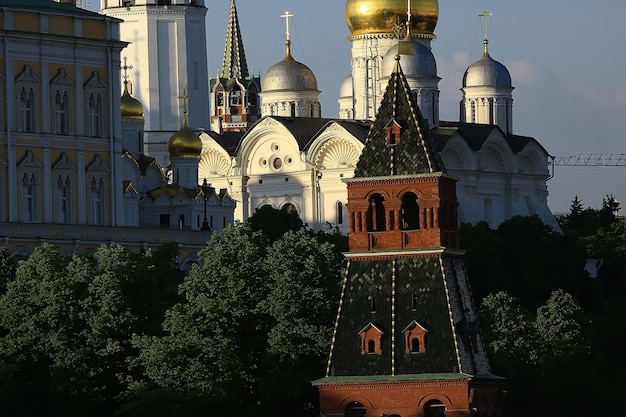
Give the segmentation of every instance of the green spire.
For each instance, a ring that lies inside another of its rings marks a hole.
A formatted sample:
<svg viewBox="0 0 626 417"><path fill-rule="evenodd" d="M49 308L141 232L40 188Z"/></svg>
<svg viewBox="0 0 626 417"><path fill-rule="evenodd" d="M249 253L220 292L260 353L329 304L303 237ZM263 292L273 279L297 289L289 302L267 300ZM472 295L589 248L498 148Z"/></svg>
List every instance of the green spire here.
<svg viewBox="0 0 626 417"><path fill-rule="evenodd" d="M380 106L375 120L372 125L366 141L365 147L355 170L354 177L378 177L398 175L410 175L441 172L446 172L430 134L428 124L423 118L400 66L400 55L395 55L396 63Z"/></svg>
<svg viewBox="0 0 626 417"><path fill-rule="evenodd" d="M235 4L235 0L231 0L224 55L222 73L222 78L245 78L249 77L248 68L244 50L243 42L239 25L237 12Z"/></svg>

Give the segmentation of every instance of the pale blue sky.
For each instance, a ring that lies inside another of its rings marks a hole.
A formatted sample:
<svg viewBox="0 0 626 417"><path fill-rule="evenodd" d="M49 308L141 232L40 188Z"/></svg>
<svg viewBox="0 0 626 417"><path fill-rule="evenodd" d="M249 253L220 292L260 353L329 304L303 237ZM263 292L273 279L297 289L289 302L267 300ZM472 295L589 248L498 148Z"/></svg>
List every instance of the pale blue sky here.
<svg viewBox="0 0 626 417"><path fill-rule="evenodd" d="M517 134L535 137L552 155L563 156L581 153L626 153L624 127L626 120L626 40L623 20L626 15L626 0L596 0L592 2L577 0L527 0L523 1L483 0L439 0L440 14L432 46L441 79L440 113L442 120L458 120L461 82L465 68L482 54L482 21L478 14L487 9L493 15L488 24L491 56L509 67L514 87L513 131ZM324 117L336 117L338 109L336 100L340 83L350 71L350 45L344 16L345 0L236 0L248 65L263 74L284 56L284 26L280 15L288 10L295 15L291 25L293 58L310 66L317 78ZM626 167L556 167L555 177L548 182L548 203L553 212L568 211L572 198L577 194L586 206L600 208L604 195L613 194L624 203L622 213L626 215ZM230 0L204 0L208 8L207 27L209 67L215 75L221 66Z"/></svg>

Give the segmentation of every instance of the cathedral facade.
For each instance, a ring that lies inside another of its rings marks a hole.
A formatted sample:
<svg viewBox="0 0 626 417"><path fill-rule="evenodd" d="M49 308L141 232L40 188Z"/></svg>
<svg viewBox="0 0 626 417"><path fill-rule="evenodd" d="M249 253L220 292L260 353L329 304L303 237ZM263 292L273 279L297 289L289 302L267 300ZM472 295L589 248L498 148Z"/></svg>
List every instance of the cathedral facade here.
<svg viewBox="0 0 626 417"><path fill-rule="evenodd" d="M513 133L512 82L507 68L489 56L487 33L484 40L484 53L480 60L469 66L462 81L461 113L458 120L448 121L440 120L437 63L431 47L439 12L437 0L414 1L408 14L406 2L391 0L373 2L369 0L347 0L346 5L346 22L350 32L352 73L345 78L338 93L338 118L322 118L317 83L313 71L292 57L288 32L285 58L270 68L261 80L261 91L256 90L259 82L244 84L236 77L216 79L212 93L212 112L229 121L222 94L228 94L228 84L236 94L248 87L246 94L261 97L261 116L255 114L259 107L235 108L238 119L250 121L234 129L220 128L200 133L203 143L199 178L219 188L226 188L238 203L235 218L244 221L263 205L286 210L296 209L307 224L314 229L337 228L346 234L345 210L347 197L342 181L352 175L394 65L394 58L400 50L400 62L413 95L450 175L456 177L459 203L458 221L465 223L488 222L493 228L515 215L536 215L557 231L559 227L547 204L548 152L536 139ZM233 18L237 16L235 2L231 0L231 5L222 75L233 71L232 56L243 56L243 40ZM239 59L237 74L248 74L245 60Z"/></svg>

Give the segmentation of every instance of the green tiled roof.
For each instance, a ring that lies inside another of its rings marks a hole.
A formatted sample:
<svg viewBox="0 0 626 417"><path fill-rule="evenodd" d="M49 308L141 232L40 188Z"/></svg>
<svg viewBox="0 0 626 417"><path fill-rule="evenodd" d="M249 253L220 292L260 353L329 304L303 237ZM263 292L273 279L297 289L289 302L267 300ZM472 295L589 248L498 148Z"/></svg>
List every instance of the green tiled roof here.
<svg viewBox="0 0 626 417"><path fill-rule="evenodd" d="M399 60L396 60L396 65L391 77L375 120L368 135L363 152L355 170L354 177L377 177L393 175L405 175L425 173L446 172L443 164L429 133L429 128L412 96L410 88L400 66ZM398 123L402 128L399 144L388 146L386 142L386 127L393 122Z"/></svg>
<svg viewBox="0 0 626 417"><path fill-rule="evenodd" d="M395 373L403 375L453 373L459 372L459 364L447 300L445 282L439 256L424 257L408 257L396 258L395 273L393 269L393 259L354 260L350 262L341 313L339 318L335 342L332 349L331 376L353 376L392 375L392 349L395 356ZM425 353L405 353L405 342L402 330L414 320L427 330ZM381 343L382 355L372 354L362 355L358 332L370 322L383 332ZM371 296L375 297L375 311L372 311ZM391 333L395 333L395 348L392 344ZM395 308L395 321L392 316L392 302ZM395 292L392 286L392 277L395 277Z"/></svg>

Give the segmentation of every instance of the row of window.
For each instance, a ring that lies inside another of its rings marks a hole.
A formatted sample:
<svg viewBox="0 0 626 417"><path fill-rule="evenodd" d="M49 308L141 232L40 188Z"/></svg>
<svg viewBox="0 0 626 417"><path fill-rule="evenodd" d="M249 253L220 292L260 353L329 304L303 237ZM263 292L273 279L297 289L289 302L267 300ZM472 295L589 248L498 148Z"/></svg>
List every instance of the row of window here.
<svg viewBox="0 0 626 417"><path fill-rule="evenodd" d="M41 108L39 102L41 94L40 90L41 80L29 65L25 65L24 69L16 78L16 104L17 128L18 132L35 133L40 131L39 121ZM70 135L74 133L73 118L75 104L75 83L62 67L49 84L51 130L53 134ZM89 79L84 85L83 110L86 136L95 137L102 137L106 136L105 127L105 96L108 86L100 77L98 72L94 71Z"/></svg>
<svg viewBox="0 0 626 417"><path fill-rule="evenodd" d="M385 208L385 199L383 195L379 194L375 194L370 197L367 211L363 220L361 213L352 213L353 231L362 231L364 226L368 232L378 232L397 229L404 230L418 230L421 228L431 228L435 227L435 211L434 207L421 209L418 203L418 198L415 193L409 192L402 197L399 214L392 210L388 212ZM439 226L444 229L451 228L455 228L454 223L451 219L455 218L454 209L452 205L444 203L443 211L438 219ZM341 203L337 203L337 207L338 217L341 212L342 207ZM387 216L390 216L389 220L389 224L387 224Z"/></svg>
<svg viewBox="0 0 626 417"><path fill-rule="evenodd" d="M77 169L64 153L52 166L52 188L50 192L51 202L42 201L42 196L45 191L41 179L42 166L29 149L26 154L17 164L19 221L30 223L41 222L43 209L49 208L51 203L53 211L53 222L63 224L70 224L76 222L77 191L76 184ZM96 156L92 162L86 167L86 173L87 223L94 225L107 225L108 169L103 163L100 157Z"/></svg>

